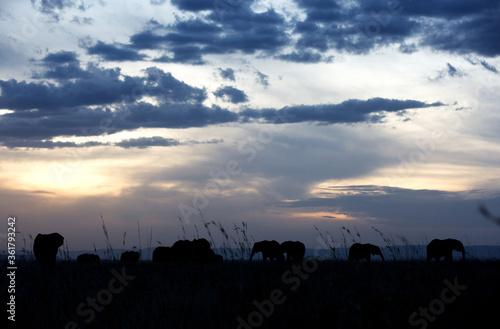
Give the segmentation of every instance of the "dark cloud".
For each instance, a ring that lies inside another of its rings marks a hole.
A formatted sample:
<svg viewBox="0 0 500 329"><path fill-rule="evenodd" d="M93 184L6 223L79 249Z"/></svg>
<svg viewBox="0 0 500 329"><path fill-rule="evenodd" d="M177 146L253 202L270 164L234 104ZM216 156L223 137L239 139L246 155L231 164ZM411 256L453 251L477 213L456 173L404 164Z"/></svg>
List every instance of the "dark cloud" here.
<svg viewBox="0 0 500 329"><path fill-rule="evenodd" d="M182 10L189 11L193 11L195 12L205 10L212 10L215 8L214 5L214 0L171 0L171 3L178 8ZM236 0L239 1L241 0Z"/></svg>
<svg viewBox="0 0 500 329"><path fill-rule="evenodd" d="M102 69L90 64L86 71L81 75L81 79L74 81L62 81L57 85L49 83L28 83L24 81L11 80L5 81L0 79L0 88L3 92L0 96L0 108L7 108L13 110L39 110L39 115L45 115L45 111L53 111L58 109L94 105L104 105L119 102L132 102L144 96L151 96L156 97L163 102L176 102L199 103L206 99L205 90L192 87L176 79L170 74L155 68L146 69L146 77L135 77L122 75L119 69ZM38 114L33 111L33 115Z"/></svg>
<svg viewBox="0 0 500 329"><path fill-rule="evenodd" d="M143 55L132 49L130 49L126 46L117 44L107 44L99 40L96 45L92 46L87 49L87 53L91 55L98 55L105 60L110 61L138 61L143 60L147 57Z"/></svg>
<svg viewBox="0 0 500 329"><path fill-rule="evenodd" d="M442 14L442 21L432 24L428 24L423 28L422 39L422 44L437 50L441 50L454 53L463 54L475 53L483 56L492 57L496 56L500 54L500 44L492 40L500 40L500 9L498 1L463 1L470 3L471 7L476 6L471 11L460 16L453 20L445 20L451 15Z"/></svg>
<svg viewBox="0 0 500 329"><path fill-rule="evenodd" d="M257 75L256 82L260 84L266 88L269 86L269 76L257 70L254 73Z"/></svg>
<svg viewBox="0 0 500 329"><path fill-rule="evenodd" d="M339 104L305 105L292 106L279 109L268 109L258 110L246 109L237 113L217 106L208 107L202 104L207 98L206 90L194 87L178 80L169 73L153 67L146 69L141 76L129 76L121 74L120 69L105 69L89 64L85 70L79 69L74 79L68 80L67 75L59 78L55 84L47 81L33 82L10 80L0 80L0 108L13 111L0 116L0 134L2 145L12 148L19 147L36 148L88 147L106 144L94 141L99 136L127 130L131 131L141 128L187 128L236 122L257 121L282 123L287 122L318 122L330 124L338 123L375 122L382 120L385 112L399 112L409 109L424 108L443 105L439 103L429 104L413 100L400 100L376 98L365 100L348 100ZM60 52L45 56L40 62L42 66L56 67L44 74L54 74L64 67L68 73L72 64L79 68L77 56L73 53ZM246 94L242 91L233 87L226 86L218 89L214 94L236 104L248 101ZM174 145L174 141L155 138L124 141L116 146L126 147L161 146ZM70 142L55 142L50 140L62 136L90 137L87 142L78 144ZM261 83L267 84L268 76L256 70ZM144 96L153 99L154 104L143 101Z"/></svg>
<svg viewBox="0 0 500 329"><path fill-rule="evenodd" d="M0 98L0 108L7 108L13 110L33 110L54 111L61 108L68 107L76 107L86 105L100 105L113 103L126 96L131 97L135 88L141 87L141 80L136 78L126 76L121 80L120 69L100 69L92 66L84 73L91 77L87 79L79 79L76 81L63 81L58 85L52 84L47 82L43 83L30 83L23 81L18 81L13 79L8 81L0 80L0 88L2 91Z"/></svg>
<svg viewBox="0 0 500 329"><path fill-rule="evenodd" d="M70 8L75 6L75 4L79 1L75 0L31 0L32 5L38 10L42 13L52 15L54 18L59 19L58 12L66 8Z"/></svg>
<svg viewBox="0 0 500 329"><path fill-rule="evenodd" d="M483 60L480 63L483 67L489 71L490 71L494 73L499 73L499 72L496 67L490 64Z"/></svg>
<svg viewBox="0 0 500 329"><path fill-rule="evenodd" d="M26 148L31 149L50 149L61 148L90 147L94 146L105 145L105 144L97 142L92 142L82 143L78 144L73 142L56 142L43 140L29 139L21 139L7 138L0 141L0 145L1 145L10 149Z"/></svg>
<svg viewBox="0 0 500 329"><path fill-rule="evenodd" d="M388 1L381 0L346 2L330 0L294 0L306 15L302 20L288 18L272 9L259 13L252 9L252 1L172 0L172 4L179 9L194 14L177 18L175 23L165 25L151 19L144 29L131 36L128 44L107 43L102 41L85 46L89 54L99 55L105 61L139 61L149 59L139 51L150 49L161 50L165 53L152 61L168 63L205 64L204 56L214 54L255 54L291 62L304 63L328 62L332 60L331 51L365 54L377 48L394 45L403 53L413 53L424 47L459 54L475 54L492 57L500 54L500 32L500 0L457 0ZM74 1L54 0L32 1L48 12L75 5ZM150 1L154 5L164 4L162 0Z"/></svg>
<svg viewBox="0 0 500 329"><path fill-rule="evenodd" d="M429 0L419 1L386 1L382 0L366 1L357 1L355 6L337 1L318 0L312 1L296 0L297 4L306 11L306 20L297 23L295 31L300 37L295 46L300 49L308 48L324 51L332 48L342 51L357 53L365 53L377 47L393 44L400 45L403 52L414 52L416 48L405 45L409 39L419 39L419 46L430 46L435 49L458 53L475 53L487 56L495 56L500 54L500 44L492 41L500 39L499 1L487 0L483 1L465 0L456 1L444 0L438 2Z"/></svg>
<svg viewBox="0 0 500 329"><path fill-rule="evenodd" d="M243 91L233 87L229 86L225 86L220 88L215 92L213 93L216 97L221 98L234 104L242 103L248 101L248 97L247 96Z"/></svg>
<svg viewBox="0 0 500 329"><path fill-rule="evenodd" d="M218 71L219 69L220 76L224 79L226 79L234 82L235 81L234 70L230 68L225 69L219 68Z"/></svg>
<svg viewBox="0 0 500 329"><path fill-rule="evenodd" d="M99 146L118 146L127 149L134 148L143 149L155 146L165 147L182 145L179 141L175 139L165 138L156 136L154 137L144 137L140 138L123 140L119 142L112 143L106 142L106 143L95 141L91 141L83 143L67 142L56 142L43 140L27 139L15 139L11 138L0 141L0 145L11 149L25 148L32 149L45 149L68 148L83 148Z"/></svg>
<svg viewBox="0 0 500 329"><path fill-rule="evenodd" d="M448 74L452 77L460 77L464 75L464 73L460 71L453 66L449 63L447 63L447 70Z"/></svg>
<svg viewBox="0 0 500 329"><path fill-rule="evenodd" d="M42 72L34 72L33 78L38 79L43 79L41 78L61 80L84 78L90 78L91 76L89 73L81 68L80 63L75 52L60 51L62 52L53 53L49 54L39 62L43 68Z"/></svg>
<svg viewBox="0 0 500 329"><path fill-rule="evenodd" d="M248 109L239 112L243 120L259 119L265 122L282 123L311 122L321 122L330 124L339 123L374 122L379 122L385 117L384 112L400 112L405 110L440 106L444 105L439 102L429 104L414 100L401 100L378 98L373 98L366 100L359 100L351 99L338 104L314 105L302 105L285 107L279 110L273 109L256 110Z"/></svg>
<svg viewBox="0 0 500 329"><path fill-rule="evenodd" d="M60 51L60 52L48 54L42 61L46 64L62 64L73 63L78 62L77 56L75 52L64 51Z"/></svg>
<svg viewBox="0 0 500 329"><path fill-rule="evenodd" d="M114 143L115 146L117 146L128 149L131 148L137 148L142 149L155 146L167 147L170 146L176 146L181 145L179 141L175 139L165 138L156 136L154 137L145 137L133 139L129 139Z"/></svg>
<svg viewBox="0 0 500 329"><path fill-rule="evenodd" d="M175 103L167 103L157 106L142 102L124 106L114 113L110 120L117 125L112 127L119 131L136 129L140 127L145 128L181 128L200 127L231 122L235 122L239 119L237 114L228 110L216 106L208 107L201 104Z"/></svg>
<svg viewBox="0 0 500 329"><path fill-rule="evenodd" d="M294 52L287 54L283 54L276 57L280 59L286 61L300 63L312 63L327 62L331 62L333 58L333 56L329 56L325 58L324 56L319 53L305 50L307 51Z"/></svg>
<svg viewBox="0 0 500 329"><path fill-rule="evenodd" d="M458 69L449 63L447 63L446 68L442 69L443 70L438 71L434 77L428 78L432 81L436 81L441 80L447 77L453 77L451 78L458 77L462 77L467 75L466 73L461 70Z"/></svg>
<svg viewBox="0 0 500 329"><path fill-rule="evenodd" d="M250 8L249 3L245 2L227 14L221 23L216 13L211 12L204 15L200 14L197 18L191 18L184 20L179 19L173 24L164 26L159 24L148 27L143 31L130 37L130 47L137 49L166 49L175 53L175 49L188 49L197 58L209 54L226 54L238 52L249 54L253 54L257 52L263 52L269 54L273 54L289 43L289 37L284 28L286 24L285 18L271 9L265 12L257 13ZM179 1L179 6L186 8L204 8L208 6L213 9L213 2L189 2Z"/></svg>

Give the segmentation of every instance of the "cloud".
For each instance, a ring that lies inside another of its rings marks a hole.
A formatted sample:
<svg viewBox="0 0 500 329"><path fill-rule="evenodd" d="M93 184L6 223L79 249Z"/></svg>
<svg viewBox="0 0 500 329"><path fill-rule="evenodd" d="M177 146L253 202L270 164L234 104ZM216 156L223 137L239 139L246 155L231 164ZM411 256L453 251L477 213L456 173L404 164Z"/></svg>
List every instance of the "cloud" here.
<svg viewBox="0 0 500 329"><path fill-rule="evenodd" d="M494 73L499 73L499 72L495 66L491 65L485 61L483 59L480 63L483 67L489 71L493 72Z"/></svg>
<svg viewBox="0 0 500 329"><path fill-rule="evenodd" d="M75 148L99 146L108 144L97 142L76 143L72 142L56 142L44 140L31 139L9 138L3 138L0 144L1 145L10 149L26 148L29 149L45 149L68 148Z"/></svg>
<svg viewBox="0 0 500 329"><path fill-rule="evenodd" d="M413 43L409 44L401 44L399 47L399 51L406 54L411 54L418 51L416 50L418 50L415 44Z"/></svg>
<svg viewBox="0 0 500 329"><path fill-rule="evenodd" d="M295 0L303 14L292 18L271 8L259 13L252 7L253 1L221 2L216 4L211 0L172 0L172 4L180 10L192 13L186 16L180 16L171 24L164 24L151 20L144 28L131 36L128 44L110 44L100 41L88 48L88 54L95 54L108 61L138 61L148 59L138 51L154 49L164 53L153 60L157 62L199 65L206 64L205 56L241 53L299 63L331 62L333 51L360 54L366 54L375 49L395 45L402 53L413 53L424 47L458 54L477 54L490 57L500 54L500 44L490 41L500 39L500 18L498 5L493 1L478 2L471 0L429 2L429 0L421 1L388 2L383 0L344 2L325 0L306 1ZM154 4L163 4L156 0Z"/></svg>
<svg viewBox="0 0 500 329"><path fill-rule="evenodd" d="M144 70L142 76L133 76L123 75L119 69L105 69L89 64L85 70L79 69L73 76L78 78L69 80L60 76L57 85L47 81L31 82L12 80L0 80L0 108L12 110L0 117L0 135L3 145L9 147L53 148L60 147L87 147L101 145L101 143L92 143L92 137L128 130L132 131L141 128L180 128L201 127L233 122L261 121L281 123L319 122L328 124L366 122L380 122L387 112L401 112L407 109L425 108L444 105L438 102L430 104L414 100L400 100L377 98L366 100L351 99L338 104L326 104L290 106L279 109L244 109L237 113L214 105L210 107L202 104L207 98L206 91L189 85L178 80L169 73L153 67ZM48 55L41 60L42 65L52 64L69 69L69 64L79 68L76 55L67 51ZM244 92L236 88L226 86L218 89L214 94L235 104L245 102L249 99ZM54 142L50 139L61 136L72 136L89 137L89 143L81 144L66 142ZM151 143L165 144L172 141L156 140L126 141L119 145L137 145ZM259 80L263 85L268 85L268 76L256 70ZM144 101L144 96L155 100L154 104ZM58 72L54 69L50 74Z"/></svg>
<svg viewBox="0 0 500 329"><path fill-rule="evenodd" d="M143 60L147 57L141 54L136 51L128 48L127 46L118 44L107 44L99 40L95 45L88 48L87 53L91 55L98 55L107 61L138 61Z"/></svg>
<svg viewBox="0 0 500 329"><path fill-rule="evenodd" d="M244 102L248 102L248 98L246 94L242 91L236 88L229 86L223 86L225 87L220 87L217 91L213 93L216 97L221 98L234 104L242 103Z"/></svg>
<svg viewBox="0 0 500 329"><path fill-rule="evenodd" d="M16 111L31 110L39 110L29 115L35 116L45 115L45 111L54 111L59 109L83 106L112 104L116 102L133 102L145 96L157 97L160 102L179 102L198 103L206 100L206 92L202 89L192 87L176 79L170 74L155 68L149 68L145 70L146 77L137 77L122 75L120 69L103 69L90 64L85 72L80 72L79 80L73 81L61 81L58 85L46 82L42 83L19 81L13 79L6 81L0 79L0 88L3 92L0 96L0 107Z"/></svg>
<svg viewBox="0 0 500 329"><path fill-rule="evenodd" d="M173 146L177 146L181 144L177 139L165 138L156 136L154 137L145 137L133 139L129 139L114 143L115 146L117 146L128 149L131 148L137 148L142 149L154 146L160 146L164 147Z"/></svg>
<svg viewBox="0 0 500 329"><path fill-rule="evenodd" d="M494 1L486 1L480 2L469 0L452 1L444 0L438 2L422 1L386 2L382 0L349 2L343 3L335 1L321 0L310 1L296 0L297 4L306 12L306 18L296 24L295 31L299 38L295 47L299 49L313 49L324 52L329 49L335 49L352 53L366 53L378 47L399 43L402 52L416 51L416 46L407 47L408 40L418 40L417 46L430 46L434 49L463 54L474 53L491 57L500 54L500 45L490 41L500 39L500 23L498 2Z"/></svg>
<svg viewBox="0 0 500 329"><path fill-rule="evenodd" d="M465 75L464 73L454 67L449 63L447 63L447 73L452 77L461 77Z"/></svg>
<svg viewBox="0 0 500 329"><path fill-rule="evenodd" d="M210 54L228 54L238 52L249 54L253 54L257 52L263 52L269 54L273 54L289 43L289 37L284 28L286 21L284 17L272 10L260 13L254 12L249 6L250 4L245 2L227 14L221 23L216 13L211 12L204 15L198 14L197 18L179 19L175 23L168 25L155 24L130 37L130 47L137 49L166 49L171 52L180 47L188 47L197 53L197 57ZM179 1L178 5L182 8L213 8L213 2L189 2Z"/></svg>
<svg viewBox="0 0 500 329"><path fill-rule="evenodd" d="M444 104L437 102L430 104L414 100L401 100L378 98L372 98L367 100L362 100L350 99L338 104L308 105L288 106L279 110L275 109L267 109L259 110L247 109L240 112L240 117L244 120L252 120L259 119L265 122L282 123L313 122L319 122L331 124L338 123L379 122L385 117L384 113L391 112L400 112L409 109L428 108L430 107L443 106Z"/></svg>
<svg viewBox="0 0 500 329"><path fill-rule="evenodd" d="M80 63L75 52L62 51L55 53L50 53L39 62L39 65L43 68L42 72L33 72L33 78L38 79L50 79L61 80L85 78L91 78L90 74L81 68Z"/></svg>
<svg viewBox="0 0 500 329"><path fill-rule="evenodd" d="M45 14L48 14L52 16L59 21L58 11L59 12L67 8L71 8L75 6L77 0L31 0L32 5L39 11Z"/></svg>
<svg viewBox="0 0 500 329"><path fill-rule="evenodd" d="M498 4L493 1L487 1L479 3L475 2L472 3L478 7L453 20L445 20L446 16L444 13L441 21L435 24L426 26L424 29L430 33L422 33L422 44L437 50L441 50L453 53L464 54L474 53L482 56L493 57L500 54L500 44L491 41L500 39L500 21Z"/></svg>
<svg viewBox="0 0 500 329"><path fill-rule="evenodd" d="M73 63L78 62L78 60L75 52L65 51L59 51L61 52L53 53L49 54L41 60L46 64L62 64Z"/></svg>
<svg viewBox="0 0 500 329"><path fill-rule="evenodd" d="M169 50L174 53L173 57L166 55L160 57L153 60L154 62L173 63L179 63L197 65L201 65L206 63L202 58L201 52L199 47L193 46L181 46L177 47L174 47Z"/></svg>
<svg viewBox="0 0 500 329"><path fill-rule="evenodd" d="M219 68L218 71L219 69L220 76L224 79L229 80L234 82L235 80L234 71L232 68L228 68L224 70L225 69Z"/></svg>
<svg viewBox="0 0 500 329"><path fill-rule="evenodd" d="M153 5L161 5L165 3L167 1L165 0L150 0L150 4Z"/></svg>
<svg viewBox="0 0 500 329"><path fill-rule="evenodd" d="M261 85L265 87L266 89L269 85L269 76L257 70L256 69L254 73L257 75L256 82Z"/></svg>
<svg viewBox="0 0 500 329"><path fill-rule="evenodd" d="M307 51L294 52L287 54L283 54L276 57L280 59L289 62L304 63L312 63L327 62L331 62L333 58L333 56L329 56L325 58L324 56L319 53L306 50Z"/></svg>
<svg viewBox="0 0 500 329"><path fill-rule="evenodd" d="M452 65L449 63L447 63L446 68L443 69L439 71L437 71L435 77L431 78L428 78L432 81L436 81L441 80L447 77L448 76L453 78L456 77L462 77L468 75L464 72L456 68Z"/></svg>
<svg viewBox="0 0 500 329"><path fill-rule="evenodd" d="M310 198L281 203L283 207L292 208L307 208L311 210L317 209L344 212L354 217L372 220L382 221L386 224L401 227L432 227L437 230L437 225L444 227L476 227L479 214L477 210L477 203L484 198L484 193L477 191L454 192L435 190L418 190L380 186L366 185L368 186L333 186L326 188L321 198ZM492 196L488 201L498 200L498 196ZM440 218L436 218L436 214L440 214Z"/></svg>
<svg viewBox="0 0 500 329"><path fill-rule="evenodd" d="M94 21L94 19L90 17L82 17L74 16L72 20L70 21L73 23L75 23L79 25L92 25L92 24Z"/></svg>
<svg viewBox="0 0 500 329"><path fill-rule="evenodd" d="M195 12L205 10L213 10L214 8L214 1L212 0L171 0L171 3L178 8L182 10Z"/></svg>

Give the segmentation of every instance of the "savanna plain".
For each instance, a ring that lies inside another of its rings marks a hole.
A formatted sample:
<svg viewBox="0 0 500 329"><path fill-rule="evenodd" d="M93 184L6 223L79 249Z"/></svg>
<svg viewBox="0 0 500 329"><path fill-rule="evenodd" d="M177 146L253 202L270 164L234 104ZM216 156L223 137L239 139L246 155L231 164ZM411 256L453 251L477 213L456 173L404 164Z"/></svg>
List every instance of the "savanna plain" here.
<svg viewBox="0 0 500 329"><path fill-rule="evenodd" d="M32 262L19 262L16 274L16 328L270 328L484 328L495 327L498 315L500 284L500 260L481 260L470 257L464 261L441 262L426 262L420 254L405 260L387 257L385 261L353 261L332 257L307 257L301 262L263 262L259 260L249 261L243 257L231 260L227 253L232 251L225 248L225 260L221 263L199 264L173 262L167 263L155 263L146 260L135 263L124 263L115 258L103 259L100 264L79 264L67 257L51 269ZM4 273L1 280L7 283L8 279ZM2 294L6 294L8 289L2 289Z"/></svg>

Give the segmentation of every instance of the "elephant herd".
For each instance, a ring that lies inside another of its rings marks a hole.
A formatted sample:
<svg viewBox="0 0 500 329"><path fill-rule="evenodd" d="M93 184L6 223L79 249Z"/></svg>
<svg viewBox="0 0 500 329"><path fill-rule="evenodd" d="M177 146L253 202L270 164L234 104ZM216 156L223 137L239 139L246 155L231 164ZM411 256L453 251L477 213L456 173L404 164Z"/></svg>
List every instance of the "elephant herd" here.
<svg viewBox="0 0 500 329"><path fill-rule="evenodd" d="M265 241L255 242L250 255L250 262L256 253L262 253L263 262L266 262L268 258L271 261L284 261L285 259L284 254L286 253L287 257L286 258L287 261L301 262L304 257L306 249L304 244L299 241L286 241L281 244L274 240L270 241L264 240Z"/></svg>
<svg viewBox="0 0 500 329"><path fill-rule="evenodd" d="M159 246L154 250L152 259L154 263L175 262L206 263L222 263L223 257L217 254L211 249L210 244L206 239L178 240L170 247ZM270 241L265 240L254 243L250 257L250 262L257 253L262 253L263 262L274 262L285 261L285 253L287 261L299 262L303 260L306 250L305 245L299 241L286 241L281 244L274 240ZM58 248L63 245L64 237L56 232L49 234L38 234L34 241L33 252L38 263L43 266L54 267ZM465 260L465 250L463 245L459 240L451 239L440 240L435 238L427 246L427 261L434 259L438 262L443 256L446 261L451 261L453 251L462 252L462 260ZM383 261L384 259L381 249L377 246L368 243L366 244L355 243L349 248L348 261L363 260L370 261L372 256L378 255ZM97 264L101 262L99 256L94 254L82 254L77 257L77 262L83 264ZM120 261L138 263L141 254L135 251L126 251L121 254Z"/></svg>

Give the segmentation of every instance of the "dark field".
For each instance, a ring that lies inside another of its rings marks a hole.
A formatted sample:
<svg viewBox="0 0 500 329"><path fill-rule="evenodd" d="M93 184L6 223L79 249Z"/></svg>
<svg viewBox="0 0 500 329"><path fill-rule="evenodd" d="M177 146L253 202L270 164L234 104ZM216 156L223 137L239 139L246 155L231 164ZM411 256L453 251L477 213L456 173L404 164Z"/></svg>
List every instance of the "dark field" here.
<svg viewBox="0 0 500 329"><path fill-rule="evenodd" d="M300 264L270 264L239 262L226 262L222 264L197 265L191 264L178 265L172 264L160 265L144 262L137 264L124 264L117 262L104 262L100 265L83 265L69 262L57 264L55 269L44 269L36 265L18 265L16 276L16 328L246 328L426 328L488 328L490 320L497 328L500 302L500 261L477 261L428 263L419 261L354 262L338 261L318 261L310 259ZM7 277L2 274L3 288ZM5 298L7 289L1 288Z"/></svg>

